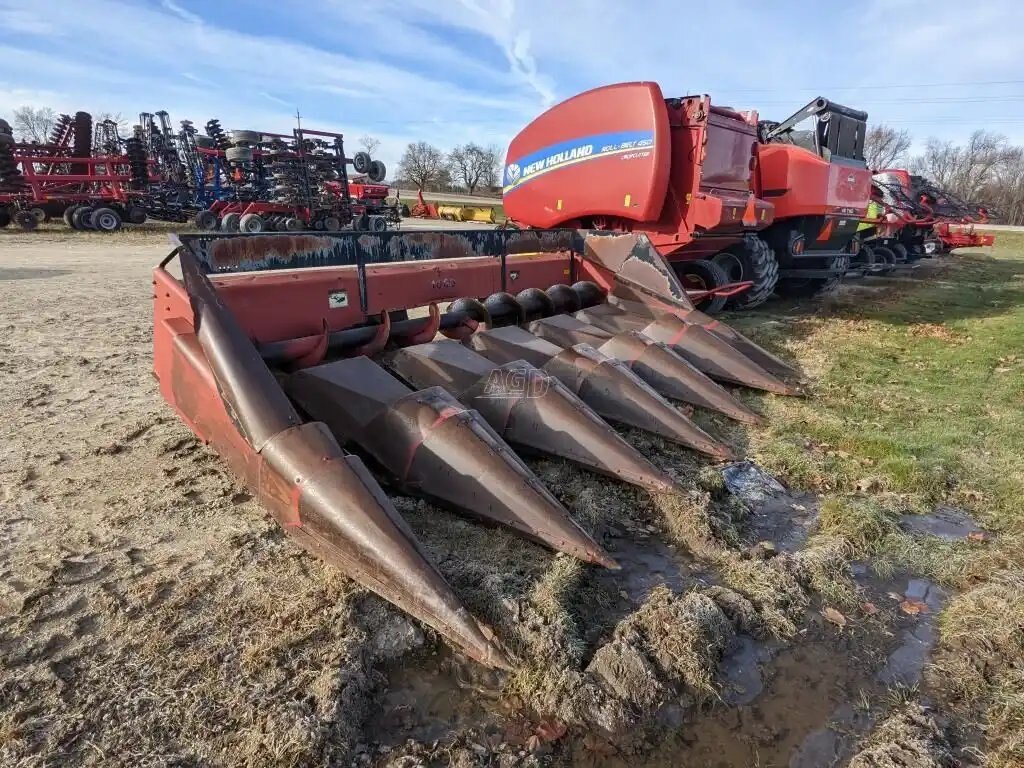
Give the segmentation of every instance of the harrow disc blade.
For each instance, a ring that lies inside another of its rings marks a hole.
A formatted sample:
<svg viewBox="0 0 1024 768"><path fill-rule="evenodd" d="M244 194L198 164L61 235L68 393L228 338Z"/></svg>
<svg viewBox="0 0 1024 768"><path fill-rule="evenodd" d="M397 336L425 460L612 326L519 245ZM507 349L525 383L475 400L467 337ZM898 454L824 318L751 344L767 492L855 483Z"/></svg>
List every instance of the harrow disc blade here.
<svg viewBox="0 0 1024 768"><path fill-rule="evenodd" d="M556 351L543 364L543 370L558 379L602 416L624 424L651 432L669 440L720 459L732 458L731 450L698 427L622 363L582 343L566 350L539 339L521 328L512 326L477 333L469 340L479 352L495 362L502 364L524 357L516 352L525 348L537 358L542 348Z"/></svg>
<svg viewBox="0 0 1024 768"><path fill-rule="evenodd" d="M560 315L533 322L526 327L530 332L561 346L566 347L579 343L589 343L603 353L624 363L662 395L722 413L741 422L754 424L763 422L761 417L743 405L726 391L665 344L652 340L636 330L628 330L613 334L572 316Z"/></svg>
<svg viewBox="0 0 1024 768"><path fill-rule="evenodd" d="M498 366L455 341L439 341L397 350L391 364L393 370L416 387L441 386L481 414L504 439L516 447L565 459L592 471L657 492L670 492L677 489L670 477L655 467L588 406L556 379L522 360Z"/></svg>
<svg viewBox="0 0 1024 768"><path fill-rule="evenodd" d="M252 345L190 253L180 255L184 285L192 306L191 325L184 323L161 326L161 339L168 339L165 353L171 357L170 374L161 378L161 389L190 425L228 461L287 532L308 551L338 567L346 575L427 624L481 663L511 670L511 663L490 632L473 618L419 546L411 530L358 458L344 454L323 423L303 423Z"/></svg>
<svg viewBox="0 0 1024 768"><path fill-rule="evenodd" d="M503 525L551 548L606 567L617 568L615 561L576 523L558 501L477 412L466 408L439 386L412 392L369 358L359 357L306 369L289 377L286 388L306 412L326 423L339 440L355 442L377 460L408 491L434 499L453 509Z"/></svg>

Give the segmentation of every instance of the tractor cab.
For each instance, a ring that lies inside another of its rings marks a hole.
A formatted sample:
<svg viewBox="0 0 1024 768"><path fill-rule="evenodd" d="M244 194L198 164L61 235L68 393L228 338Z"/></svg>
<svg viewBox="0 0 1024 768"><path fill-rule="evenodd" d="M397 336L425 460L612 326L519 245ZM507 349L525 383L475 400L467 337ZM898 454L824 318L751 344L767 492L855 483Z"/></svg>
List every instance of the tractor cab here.
<svg viewBox="0 0 1024 768"><path fill-rule="evenodd" d="M871 194L872 177L864 156L867 114L819 97L783 121L760 121L758 125L757 176L757 196L775 206L775 222L760 234L775 253L780 267L778 292L793 295L812 295L835 287L847 270L859 225L866 216Z"/></svg>

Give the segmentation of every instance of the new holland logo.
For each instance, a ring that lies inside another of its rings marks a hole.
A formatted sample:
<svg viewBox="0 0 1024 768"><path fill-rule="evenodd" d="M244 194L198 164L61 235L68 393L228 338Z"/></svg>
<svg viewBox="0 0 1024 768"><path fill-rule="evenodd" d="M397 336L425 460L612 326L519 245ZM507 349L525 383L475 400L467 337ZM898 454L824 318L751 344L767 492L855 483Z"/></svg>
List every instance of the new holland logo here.
<svg viewBox="0 0 1024 768"><path fill-rule="evenodd" d="M850 174L846 179L848 183L852 185L855 183L856 179L854 175Z"/></svg>
<svg viewBox="0 0 1024 768"><path fill-rule="evenodd" d="M521 175L521 169L519 165L515 163L510 163L507 167L506 171L508 182L513 183L519 179Z"/></svg>

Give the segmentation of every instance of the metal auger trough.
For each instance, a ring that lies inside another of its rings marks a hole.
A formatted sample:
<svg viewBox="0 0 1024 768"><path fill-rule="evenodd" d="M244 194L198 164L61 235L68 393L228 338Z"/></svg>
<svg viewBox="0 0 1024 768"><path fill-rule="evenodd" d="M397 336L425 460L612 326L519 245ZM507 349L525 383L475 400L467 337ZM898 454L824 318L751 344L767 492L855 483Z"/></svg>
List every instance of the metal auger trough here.
<svg viewBox="0 0 1024 768"><path fill-rule="evenodd" d="M474 619L440 574L361 458L401 492L425 497L454 512L510 529L537 544L610 569L619 567L515 452L553 456L654 493L673 492L674 480L627 443L606 420L645 430L717 459L731 458L732 449L691 422L672 399L752 424L761 419L715 381L796 395L795 370L737 333L693 309L681 285L644 236L561 231L484 231L181 236L174 251L154 270L154 368L162 394L197 435L214 447L296 542L434 629L475 660L508 669L514 662L491 630ZM175 256L181 264L180 280L167 269Z"/></svg>

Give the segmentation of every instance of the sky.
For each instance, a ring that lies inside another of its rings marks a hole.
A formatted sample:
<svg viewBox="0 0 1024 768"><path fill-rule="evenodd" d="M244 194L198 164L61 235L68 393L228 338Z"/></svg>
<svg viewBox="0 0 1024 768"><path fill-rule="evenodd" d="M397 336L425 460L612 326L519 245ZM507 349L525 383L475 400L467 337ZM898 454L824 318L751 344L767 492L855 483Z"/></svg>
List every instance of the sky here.
<svg viewBox="0 0 1024 768"><path fill-rule="evenodd" d="M201 0L0 0L0 118L24 103L63 111L119 112L133 122L137 113L167 110L173 121L219 118L225 128L289 131L299 110L305 127L344 132L347 145L367 133L382 141L378 154L393 170L407 142L423 140L444 149L468 141L505 146L520 129L549 106L593 86L632 80L656 80L667 97L709 93L714 103L759 111L763 118L782 119L819 95L869 112L871 121L911 130L919 150L928 137L961 142L977 127L996 131L1024 144L1024 3L1019 0L860 0L856 2L719 0Z"/></svg>

